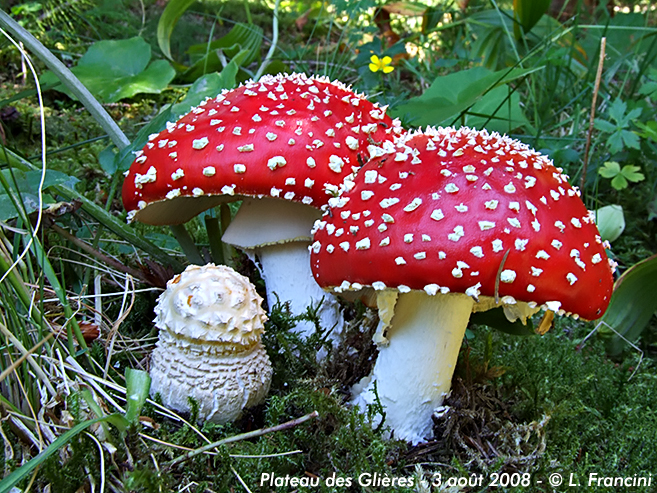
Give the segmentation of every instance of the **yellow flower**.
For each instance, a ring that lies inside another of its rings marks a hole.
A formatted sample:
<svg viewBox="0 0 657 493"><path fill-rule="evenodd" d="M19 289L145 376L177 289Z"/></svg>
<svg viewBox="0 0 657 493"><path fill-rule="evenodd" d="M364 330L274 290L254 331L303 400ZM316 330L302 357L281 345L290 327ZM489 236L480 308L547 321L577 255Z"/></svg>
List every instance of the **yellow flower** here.
<svg viewBox="0 0 657 493"><path fill-rule="evenodd" d="M392 72L394 68L391 64L392 60L390 56L385 56L381 59L376 55L372 55L370 59L369 69L373 72L376 72L380 70L385 74Z"/></svg>

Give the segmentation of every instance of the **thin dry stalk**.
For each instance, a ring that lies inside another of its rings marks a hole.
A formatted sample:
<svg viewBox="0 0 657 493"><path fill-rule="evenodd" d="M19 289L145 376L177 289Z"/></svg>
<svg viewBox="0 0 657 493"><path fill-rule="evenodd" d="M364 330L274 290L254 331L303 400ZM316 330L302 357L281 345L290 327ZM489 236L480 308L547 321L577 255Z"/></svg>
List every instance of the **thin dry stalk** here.
<svg viewBox="0 0 657 493"><path fill-rule="evenodd" d="M298 418L286 422L276 426L261 429L229 437L206 445L173 460L166 464L166 467L169 468L174 466L219 446L261 436L267 434L284 430L295 427L309 420L317 418L320 414L316 411Z"/></svg>
<svg viewBox="0 0 657 493"><path fill-rule="evenodd" d="M30 366L37 376L39 380L46 388L51 395L54 396L58 393L52 385L49 379L40 366L34 359L32 355L32 351L28 351L12 332L7 329L3 324L0 324L0 331L25 358Z"/></svg>
<svg viewBox="0 0 657 493"><path fill-rule="evenodd" d="M103 378L107 378L114 350L116 335L120 326L131 311L134 305L135 299L134 289L135 289L133 278L127 273L125 284L123 298L119 315L111 330L106 343L107 356L106 363L103 374ZM126 309L127 296L130 291L131 297L128 308Z"/></svg>
<svg viewBox="0 0 657 493"><path fill-rule="evenodd" d="M604 62L606 46L606 37L602 37L601 39L599 60L594 87L594 89L590 114L589 125L585 149L583 165L580 181L580 188L583 192L588 167L590 146L593 132L597 98L599 90Z"/></svg>

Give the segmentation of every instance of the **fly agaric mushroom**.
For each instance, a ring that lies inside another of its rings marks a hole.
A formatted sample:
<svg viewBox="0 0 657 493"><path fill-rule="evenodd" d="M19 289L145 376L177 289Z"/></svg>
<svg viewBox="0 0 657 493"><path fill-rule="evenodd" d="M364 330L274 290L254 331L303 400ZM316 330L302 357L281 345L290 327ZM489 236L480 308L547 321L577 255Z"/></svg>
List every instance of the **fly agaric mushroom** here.
<svg viewBox="0 0 657 493"><path fill-rule="evenodd" d="M323 77L308 77L303 74L265 76L258 82L251 81L233 90L225 90L215 98L206 100L175 123L169 123L161 133L152 135L143 150L138 152L123 184L123 203L130 217L152 225L179 224L220 203L251 197L224 235L224 240L257 255L263 267L269 305L276 303L276 292L282 301L289 301L293 312L298 313L327 295L315 284L310 271L307 247L310 243L312 223L322 214L318 210L338 193L344 179L371 157L377 157L393 150L392 138L403 131L398 123L386 115L385 109L356 94L343 84ZM333 326L337 320L337 302L325 304L325 312L335 312L324 325ZM269 273L270 265L280 265L282 272ZM297 290L292 280L301 277L305 280Z"/></svg>
<svg viewBox="0 0 657 493"><path fill-rule="evenodd" d="M272 374L270 361L260 340L267 317L261 306L262 299L248 279L226 266L210 264L204 266L188 266L186 270L169 281L155 308L155 324L160 330L157 345L151 357L151 394L160 393L164 405L177 411L190 412L189 397L195 399L199 406L198 418L223 423L236 419L244 409L260 403L268 392Z"/></svg>
<svg viewBox="0 0 657 493"><path fill-rule="evenodd" d="M429 128L398 138L395 157L366 164L356 175L353 188L342 195L341 205L315 224L310 264L318 284L339 292L369 286L376 290L380 316L387 323L386 344L382 344L371 376L362 383L363 391L355 402L373 402L375 389L386 410L386 420L398 438L417 443L432 435L432 413L440 406L449 389L460 346L471 312L501 305L515 318L523 319L537 308L588 319L599 319L608 305L613 285L612 269L591 214L580 200L578 190L568 184L566 176L545 157L520 142L499 134L462 128Z"/></svg>

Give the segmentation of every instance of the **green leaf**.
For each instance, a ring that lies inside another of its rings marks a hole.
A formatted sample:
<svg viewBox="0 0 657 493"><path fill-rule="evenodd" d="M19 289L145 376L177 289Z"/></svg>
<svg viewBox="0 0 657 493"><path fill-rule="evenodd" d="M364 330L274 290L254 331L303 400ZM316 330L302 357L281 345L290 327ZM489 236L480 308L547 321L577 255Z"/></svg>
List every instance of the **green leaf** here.
<svg viewBox="0 0 657 493"><path fill-rule="evenodd" d="M542 66L530 69L511 69L494 72L482 67L476 67L471 69L437 77L432 84L421 96L413 98L390 110L393 116L403 118L405 122L415 125L439 125L456 117L475 103L486 93L494 88L542 69Z"/></svg>
<svg viewBox="0 0 657 493"><path fill-rule="evenodd" d="M603 132L609 133L613 133L617 130L617 126L605 120L595 118L594 123L594 128L595 128Z"/></svg>
<svg viewBox="0 0 657 493"><path fill-rule="evenodd" d="M190 88L184 100L171 106L172 119L178 119L183 115L189 112L193 106L197 106L201 102L208 97L215 97L224 89L231 89L235 87L236 83L236 78L239 67L238 63L242 55L238 54L219 74L215 72L204 75L196 80Z"/></svg>
<svg viewBox="0 0 657 493"><path fill-rule="evenodd" d="M611 205L605 206L595 211L595 221L602 240L607 240L612 242L620 236L624 230L625 226L625 221L622 206L613 204Z"/></svg>
<svg viewBox="0 0 657 493"><path fill-rule="evenodd" d="M101 167L109 176L113 176L117 169L117 159L116 147L112 144L107 147L99 153L98 157L99 163Z"/></svg>
<svg viewBox="0 0 657 493"><path fill-rule="evenodd" d="M519 95L516 91L512 93L508 85L504 85L495 88L487 93L469 109L465 116L464 125L476 128L485 128L490 131L496 131L502 133L508 133L516 129L523 127L530 127L530 124L523 113Z"/></svg>
<svg viewBox="0 0 657 493"><path fill-rule="evenodd" d="M117 157L117 170L121 172L127 171L134 160L134 152L143 148L148 140L148 136L155 133L158 133L165 128L167 121L174 120L171 113L171 107L167 106L145 126L141 129L133 140L131 144L120 151Z"/></svg>
<svg viewBox="0 0 657 493"><path fill-rule="evenodd" d="M623 129L620 133L623 141L626 146L631 148L638 149L640 148L640 142L638 136L634 133Z"/></svg>
<svg viewBox="0 0 657 493"><path fill-rule="evenodd" d="M196 62L180 76L184 81L193 82L204 74L222 70L224 66L219 56L218 51L222 52L226 58L236 60L237 65L246 66L259 59L263 36L262 28L252 24L248 25L237 23L226 36L207 44L201 44L190 47L187 52L192 58L197 58Z"/></svg>
<svg viewBox="0 0 657 493"><path fill-rule="evenodd" d="M623 149L623 140L621 132L615 132L607 139L607 143L609 150L611 154L615 154Z"/></svg>
<svg viewBox="0 0 657 493"><path fill-rule="evenodd" d="M41 179L41 171L37 170L30 171L10 170L4 169L2 172L11 189L12 194L16 196L19 192L21 201L26 213L29 214L37 210L39 205L38 191ZM13 202L6 190L0 188L0 221L5 221L19 217L19 212ZM44 191L48 188L55 185L66 185L71 187L80 180L58 171L51 170L47 170L43 186ZM43 197L43 204L44 208L55 201L46 193Z"/></svg>
<svg viewBox="0 0 657 493"><path fill-rule="evenodd" d="M523 29L524 33L528 33L547 11L552 0L514 0L513 3L514 13L514 17ZM514 24L514 34L516 39L520 39L522 33L519 28L518 24Z"/></svg>
<svg viewBox="0 0 657 493"><path fill-rule="evenodd" d="M124 40L107 40L94 43L79 61L71 70L81 82L85 85L94 96L104 103L112 103L135 95L139 93L159 93L166 88L175 75L175 71L167 61L161 60L155 61L149 65L151 57L151 48L142 37L135 37ZM52 83L57 80L55 75L51 72L45 72L41 79L41 83ZM76 99L72 92L63 85L54 89L63 92L73 99Z"/></svg>
<svg viewBox="0 0 657 493"><path fill-rule="evenodd" d="M651 140L657 142L657 121L653 120L645 123L638 121L634 122L635 126L642 130L636 133L641 137L646 138Z"/></svg>
<svg viewBox="0 0 657 493"><path fill-rule="evenodd" d="M601 320L630 341L636 340L641 334L657 309L657 263L657 254L636 264L630 268L616 281L613 294L608 308ZM622 351L626 343L619 337L615 335L607 342L607 349L610 354L617 355ZM610 333L607 328L604 332Z"/></svg>
<svg viewBox="0 0 657 493"><path fill-rule="evenodd" d="M638 171L641 169L639 166L629 165L624 165L621 171L622 176L631 182L636 183L644 180L645 176Z"/></svg>
<svg viewBox="0 0 657 493"><path fill-rule="evenodd" d="M125 417L128 422L134 425L138 423L140 413L148 396L151 384L151 379L148 373L144 371L126 368L126 397L127 403Z"/></svg>
<svg viewBox="0 0 657 493"><path fill-rule="evenodd" d="M170 0L167 4L159 20L157 28L157 37L158 45L164 56L171 60L172 58L170 47L170 39L175 26L182 15L196 0Z"/></svg>
<svg viewBox="0 0 657 493"><path fill-rule="evenodd" d="M598 173L605 178L611 179L618 175L621 171L619 163L614 161L609 161L604 163L602 167L598 169Z"/></svg>
<svg viewBox="0 0 657 493"><path fill-rule="evenodd" d="M628 182L625 177L621 174L617 174L611 181L611 186L616 190L622 190L628 187Z"/></svg>
<svg viewBox="0 0 657 493"><path fill-rule="evenodd" d="M514 322L510 322L507 318L502 307L500 307L485 311L472 313L470 317L470 322L480 325L485 325L505 333L513 335L535 335L532 320L527 318L527 324L523 324L519 319Z"/></svg>
<svg viewBox="0 0 657 493"><path fill-rule="evenodd" d="M639 90L639 94L644 95L651 99L657 97L657 81L651 81L642 85Z"/></svg>
<svg viewBox="0 0 657 493"><path fill-rule="evenodd" d="M622 122L627 106L625 102L618 98L612 102L609 108L608 112L610 117L617 122Z"/></svg>
<svg viewBox="0 0 657 493"><path fill-rule="evenodd" d="M625 117L626 122L632 121L639 117L642 113L642 108L638 107L630 111Z"/></svg>

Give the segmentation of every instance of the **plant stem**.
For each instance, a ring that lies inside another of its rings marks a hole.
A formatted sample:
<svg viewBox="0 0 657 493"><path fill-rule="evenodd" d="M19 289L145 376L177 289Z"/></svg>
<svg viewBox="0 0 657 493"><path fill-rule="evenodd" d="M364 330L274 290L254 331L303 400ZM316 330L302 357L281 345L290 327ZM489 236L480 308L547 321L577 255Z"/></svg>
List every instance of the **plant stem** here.
<svg viewBox="0 0 657 493"><path fill-rule="evenodd" d="M277 46L279 33L278 30L278 16L279 10L280 0L276 0L273 12L272 29L273 31L272 36L272 40L271 44L264 61L262 63L253 78L256 81L260 79L269 63L270 63Z"/></svg>
<svg viewBox="0 0 657 493"><path fill-rule="evenodd" d="M303 416L272 427L260 429L226 438L209 444L194 450L167 463L164 467L169 468L210 450L219 446L240 441L258 437L263 435L288 429L295 427L309 420L319 417L319 413L316 411Z"/></svg>
<svg viewBox="0 0 657 493"><path fill-rule="evenodd" d="M185 255L190 263L198 265L203 265L206 263L203 259L193 239L183 224L179 224L177 225L171 225L170 229L176 239L180 245Z"/></svg>
<svg viewBox="0 0 657 493"><path fill-rule="evenodd" d="M225 262L223 248L223 243L221 240L221 233L220 220L215 216L205 215L204 218L205 225L209 240L210 250L213 261L217 264L221 264L225 265Z"/></svg>
<svg viewBox="0 0 657 493"><path fill-rule="evenodd" d="M110 137L120 151L131 143L111 117L89 91L65 65L49 51L46 47L2 10L0 10L0 25L7 29L22 42L25 46L42 60L73 93L87 109Z"/></svg>
<svg viewBox="0 0 657 493"><path fill-rule="evenodd" d="M589 159L589 154L594 123L597 98L601 79L604 62L606 43L606 37L602 37L601 40L599 61L597 70L592 99L591 109L589 121L589 128L587 133L587 137L584 155L582 171L580 179L580 188L583 194Z"/></svg>

